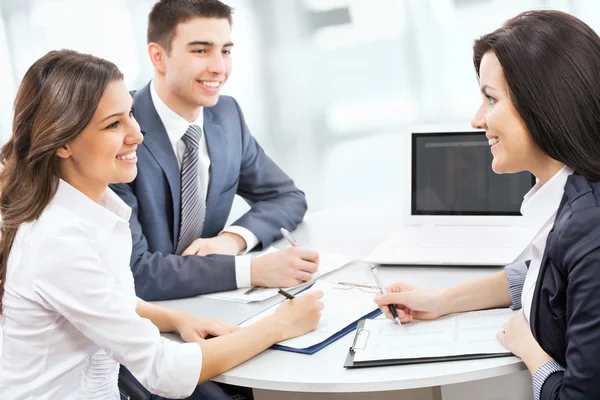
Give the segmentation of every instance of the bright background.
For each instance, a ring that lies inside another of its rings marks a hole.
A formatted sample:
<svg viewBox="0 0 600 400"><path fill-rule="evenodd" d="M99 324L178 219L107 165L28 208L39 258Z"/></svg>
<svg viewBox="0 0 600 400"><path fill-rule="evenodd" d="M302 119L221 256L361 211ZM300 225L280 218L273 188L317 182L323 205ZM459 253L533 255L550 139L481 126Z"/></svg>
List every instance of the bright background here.
<svg viewBox="0 0 600 400"><path fill-rule="evenodd" d="M593 0L233 0L225 2L235 7L233 34L234 43L234 72L223 93L235 96L241 104L251 131L267 151L296 181L307 194L311 211L345 204L401 195L404 189L400 183L402 163L401 134L413 124L456 124L467 127L480 99L471 58L471 47L474 39L497 28L507 19L526 9L554 8L569 12L583 19L596 30L600 29L600 2ZM141 88L151 77L152 72L145 45L146 18L154 0L0 0L0 143L10 135L11 109L17 86L28 67L50 49L69 48L106 58L116 63L124 73L129 89Z"/></svg>

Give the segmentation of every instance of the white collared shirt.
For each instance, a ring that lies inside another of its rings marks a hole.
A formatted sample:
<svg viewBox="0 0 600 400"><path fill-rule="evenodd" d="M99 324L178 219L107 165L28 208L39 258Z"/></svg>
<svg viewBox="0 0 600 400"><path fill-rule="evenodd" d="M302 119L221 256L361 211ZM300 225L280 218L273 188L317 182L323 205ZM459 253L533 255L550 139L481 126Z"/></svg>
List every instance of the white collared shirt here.
<svg viewBox="0 0 600 400"><path fill-rule="evenodd" d="M4 399L120 399L117 383L120 362L124 364L148 390L169 398L189 396L196 387L202 366L202 351L197 343L180 344L161 337L157 327L137 314L133 277L129 265L131 250L131 235L128 222L131 209L114 193L107 188L102 205L96 203L73 187L61 180L56 194L37 221L23 224L19 228L9 256L1 322L4 340L0 363L0 396Z"/></svg>
<svg viewBox="0 0 600 400"><path fill-rule="evenodd" d="M564 187L568 178L574 171L565 165L561 170L556 173L550 180L544 184L538 182L525 196L521 208L521 214L525 217L527 226L535 227L537 231L533 237L530 247L532 257L523 287L522 296L522 305L525 317L530 321L530 315L536 283L545 249L548 235L553 226L560 203L564 193Z"/></svg>
<svg viewBox="0 0 600 400"><path fill-rule="evenodd" d="M199 142L199 171L198 175L199 183L199 189L205 201L207 195L210 179L210 160L204 130L204 125L203 112L201 109L195 120L191 123L182 117L166 105L162 100L156 91L154 81L151 82L151 97L157 112L164 126L174 150L180 171L186 146L182 138L191 124L194 124L202 128L202 135ZM250 255L243 257L236 257L235 263L236 277L236 283L239 288L244 287L249 287L251 284L251 270L250 272L251 259ZM253 249L259 242L259 238L246 228L239 226L229 226L222 231L236 234L242 237L246 243L246 248L242 253L242 255Z"/></svg>

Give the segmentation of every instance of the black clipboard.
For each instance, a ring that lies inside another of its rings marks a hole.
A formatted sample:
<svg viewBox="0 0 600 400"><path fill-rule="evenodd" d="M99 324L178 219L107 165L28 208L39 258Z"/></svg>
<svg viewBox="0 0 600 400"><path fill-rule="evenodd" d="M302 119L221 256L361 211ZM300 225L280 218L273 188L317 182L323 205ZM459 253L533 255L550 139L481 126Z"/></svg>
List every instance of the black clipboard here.
<svg viewBox="0 0 600 400"><path fill-rule="evenodd" d="M468 354L448 356L419 358L391 359L366 361L354 362L354 357L355 351L364 348L369 336L369 332L364 329L365 320L360 320L357 326L355 337L347 355L344 365L345 368L360 368L375 367L397 365L403 365L423 363L454 361L493 358L512 356L513 354L507 350L507 353L477 354Z"/></svg>

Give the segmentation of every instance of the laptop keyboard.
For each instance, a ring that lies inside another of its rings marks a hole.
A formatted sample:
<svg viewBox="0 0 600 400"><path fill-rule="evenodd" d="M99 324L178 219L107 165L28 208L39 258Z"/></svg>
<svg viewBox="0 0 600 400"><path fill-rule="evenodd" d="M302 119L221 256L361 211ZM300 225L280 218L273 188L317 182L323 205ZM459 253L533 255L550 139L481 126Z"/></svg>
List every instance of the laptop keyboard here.
<svg viewBox="0 0 600 400"><path fill-rule="evenodd" d="M513 227L500 227L496 228L487 226L483 227L449 227L437 226L432 228L424 227L406 227L392 237L388 244L389 247L405 247L409 246L430 247L479 248L511 248L523 245L525 238L525 229L521 229Z"/></svg>

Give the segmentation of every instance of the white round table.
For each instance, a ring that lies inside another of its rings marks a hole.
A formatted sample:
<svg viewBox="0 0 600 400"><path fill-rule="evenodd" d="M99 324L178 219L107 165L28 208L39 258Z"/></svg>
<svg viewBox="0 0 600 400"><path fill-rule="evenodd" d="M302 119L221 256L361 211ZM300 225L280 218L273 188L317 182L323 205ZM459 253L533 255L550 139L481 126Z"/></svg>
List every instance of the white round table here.
<svg viewBox="0 0 600 400"><path fill-rule="evenodd" d="M215 378L219 382L261 389L291 392L324 392L328 393L371 392L441 386L502 376L524 370L525 366L518 358L514 357L354 369L344 369L343 364L354 336L352 332L312 355L306 355L274 350L268 350L239 366ZM355 206L309 214L304 221L294 233L296 240L303 246L326 252L344 253L359 258L365 255L394 231L403 222L400 213L401 208L393 199L372 205ZM444 287L498 272L499 268L488 268L383 266L379 269L384 281L388 283L401 279L418 285L430 287ZM167 307L189 311L204 317L216 317L232 323L239 323L280 301L278 297L261 303L243 304L214 300L197 297L188 299L158 302ZM321 278L332 282L340 281L375 284L367 264L357 261ZM287 244L280 241L274 246L282 248Z"/></svg>

